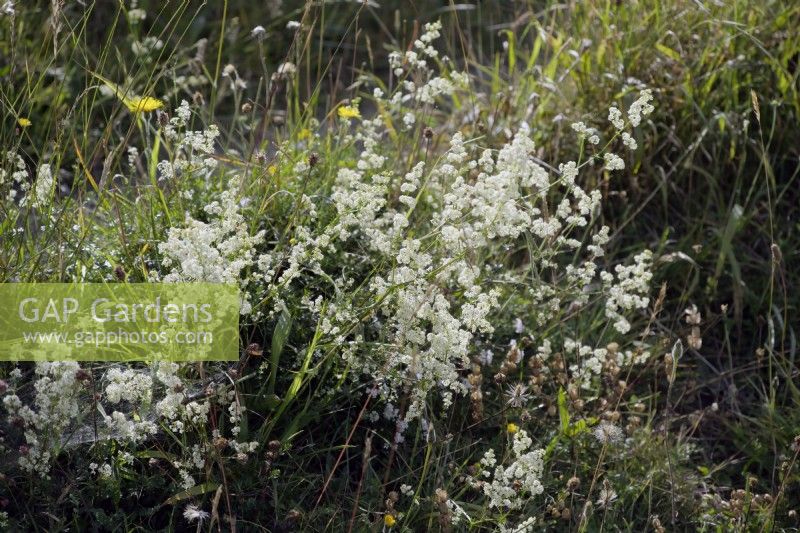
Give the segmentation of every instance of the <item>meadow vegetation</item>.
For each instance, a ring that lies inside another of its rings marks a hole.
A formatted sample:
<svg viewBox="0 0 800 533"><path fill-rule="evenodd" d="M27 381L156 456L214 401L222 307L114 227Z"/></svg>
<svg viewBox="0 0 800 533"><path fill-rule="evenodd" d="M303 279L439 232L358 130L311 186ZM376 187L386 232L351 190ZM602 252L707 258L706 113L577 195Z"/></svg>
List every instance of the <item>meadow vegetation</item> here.
<svg viewBox="0 0 800 533"><path fill-rule="evenodd" d="M221 1L0 2L0 282L226 282L241 287L241 360L233 363L0 363L0 529L12 531L796 531L800 525L800 399L797 336L800 277L800 83L800 6L790 1L475 2L391 1Z"/></svg>

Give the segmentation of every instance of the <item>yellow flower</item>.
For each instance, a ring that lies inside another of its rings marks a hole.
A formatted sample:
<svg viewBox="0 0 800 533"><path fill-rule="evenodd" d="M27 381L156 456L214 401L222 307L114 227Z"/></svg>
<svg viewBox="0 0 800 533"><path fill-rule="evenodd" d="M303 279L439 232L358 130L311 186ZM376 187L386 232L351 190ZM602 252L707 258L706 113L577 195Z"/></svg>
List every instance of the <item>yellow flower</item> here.
<svg viewBox="0 0 800 533"><path fill-rule="evenodd" d="M24 117L20 117L17 122L20 127L26 128L32 125L32 123L29 119Z"/></svg>
<svg viewBox="0 0 800 533"><path fill-rule="evenodd" d="M361 117L359 110L356 106L340 106L338 109L338 116L344 119L357 118Z"/></svg>
<svg viewBox="0 0 800 533"><path fill-rule="evenodd" d="M272 176L274 176L277 172L278 168L274 165L270 165L267 169L268 173Z"/></svg>
<svg viewBox="0 0 800 533"><path fill-rule="evenodd" d="M518 432L519 431L519 427L514 423L508 423L507 428L507 432L512 435Z"/></svg>
<svg viewBox="0 0 800 533"><path fill-rule="evenodd" d="M154 111L164 106L164 104L161 100L151 97L135 97L133 98L124 98L123 101L128 108L133 113Z"/></svg>
<svg viewBox="0 0 800 533"><path fill-rule="evenodd" d="M109 88L110 88L129 110L131 113L150 112L165 106L163 102L157 98L146 96L137 96L132 94L128 91L123 90L116 84L104 77L96 73L90 71L90 73L101 81Z"/></svg>
<svg viewBox="0 0 800 533"><path fill-rule="evenodd" d="M307 128L303 128L297 133L298 140L304 140L310 137L311 135L311 131Z"/></svg>
<svg viewBox="0 0 800 533"><path fill-rule="evenodd" d="M385 516L384 514L384 523L386 527L391 528L396 524L396 520L394 516L390 514L386 514Z"/></svg>

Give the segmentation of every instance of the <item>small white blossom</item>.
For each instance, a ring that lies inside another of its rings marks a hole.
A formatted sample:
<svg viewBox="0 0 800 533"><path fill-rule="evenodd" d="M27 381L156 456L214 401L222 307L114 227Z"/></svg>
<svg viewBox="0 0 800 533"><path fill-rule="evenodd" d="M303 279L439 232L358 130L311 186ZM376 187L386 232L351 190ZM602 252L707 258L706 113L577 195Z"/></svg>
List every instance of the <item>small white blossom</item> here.
<svg viewBox="0 0 800 533"><path fill-rule="evenodd" d="M604 154L605 169L611 171L619 170L623 170L625 167L624 161L620 157L613 153L608 152Z"/></svg>

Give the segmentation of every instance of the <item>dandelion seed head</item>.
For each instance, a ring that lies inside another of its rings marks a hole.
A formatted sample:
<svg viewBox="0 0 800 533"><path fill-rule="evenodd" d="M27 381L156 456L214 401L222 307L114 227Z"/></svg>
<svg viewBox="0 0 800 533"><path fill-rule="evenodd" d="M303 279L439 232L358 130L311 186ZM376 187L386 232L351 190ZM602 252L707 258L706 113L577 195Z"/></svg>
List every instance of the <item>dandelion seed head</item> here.
<svg viewBox="0 0 800 533"><path fill-rule="evenodd" d="M616 425L602 420L595 428L594 433L595 438L603 445L614 444L620 443L624 437L623 431Z"/></svg>
<svg viewBox="0 0 800 533"><path fill-rule="evenodd" d="M264 27L260 25L256 25L251 31L251 36L254 38L261 40L265 37L266 33L266 31Z"/></svg>
<svg viewBox="0 0 800 533"><path fill-rule="evenodd" d="M507 405L514 408L520 408L525 407L532 397L528 392L528 386L518 383L509 386L505 393L507 400Z"/></svg>
<svg viewBox="0 0 800 533"><path fill-rule="evenodd" d="M199 509L196 505L192 504L188 504L184 510L183 515L186 520L191 523L197 522L202 523L210 516L208 512Z"/></svg>

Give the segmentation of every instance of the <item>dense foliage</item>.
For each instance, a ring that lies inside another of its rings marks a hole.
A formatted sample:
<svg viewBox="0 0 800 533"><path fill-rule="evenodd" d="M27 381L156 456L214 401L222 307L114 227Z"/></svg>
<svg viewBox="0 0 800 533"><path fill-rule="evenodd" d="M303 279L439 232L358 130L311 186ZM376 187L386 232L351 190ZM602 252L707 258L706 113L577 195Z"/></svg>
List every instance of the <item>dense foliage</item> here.
<svg viewBox="0 0 800 533"><path fill-rule="evenodd" d="M241 359L236 363L0 363L0 527L13 531L106 530L288 531L795 530L800 524L800 397L797 355L800 219L798 71L800 8L791 2L480 2L473 4L414 2L75 2L1 2L0 11L0 282L229 282L241 286Z"/></svg>

